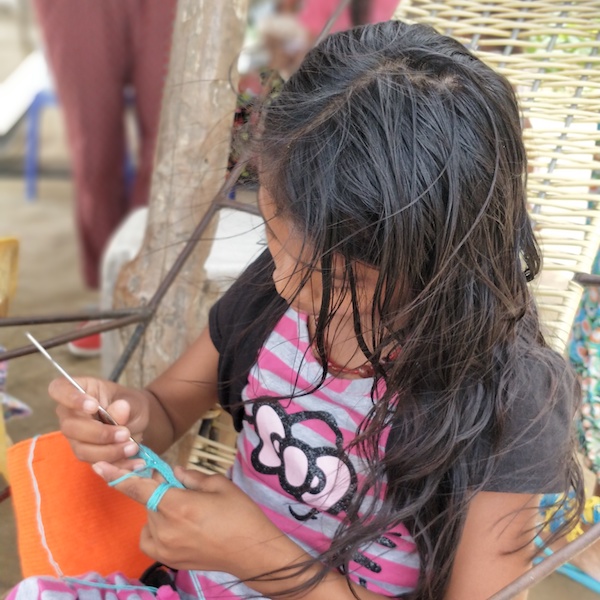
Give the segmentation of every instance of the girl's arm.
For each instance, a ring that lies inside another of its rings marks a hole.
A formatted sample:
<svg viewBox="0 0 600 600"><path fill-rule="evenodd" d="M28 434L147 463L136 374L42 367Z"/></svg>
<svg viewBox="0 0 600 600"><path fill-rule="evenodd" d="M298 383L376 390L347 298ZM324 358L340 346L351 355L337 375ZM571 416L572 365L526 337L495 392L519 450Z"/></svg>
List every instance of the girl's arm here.
<svg viewBox="0 0 600 600"><path fill-rule="evenodd" d="M159 453L165 450L185 433L205 413L218 403L218 366L219 354L212 341L207 327L181 357L146 388L155 401L150 403L151 410L150 425L156 420L165 427L149 427L144 434L144 443Z"/></svg>
<svg viewBox="0 0 600 600"><path fill-rule="evenodd" d="M481 492L472 500L468 513L464 531L460 541L448 591L444 600L460 600L467 598L475 600L486 599L510 583L530 568L533 551L533 539L538 516L539 496L526 494L512 493ZM515 598L519 600L526 600L527 591Z"/></svg>
<svg viewBox="0 0 600 600"><path fill-rule="evenodd" d="M533 538L538 514L539 496L514 493L481 492L472 500L468 513L464 531L459 545L448 589L443 600L486 600L531 568L531 561L533 553ZM332 572L317 588L305 595L297 596L307 600L353 599L357 597L363 600L374 600L384 597L357 586L352 587L357 596L352 595L344 578L336 572ZM286 554L286 543L289 562L293 563L294 546L299 560L303 553L291 540L274 537L263 548L273 545L272 555L262 554L264 566L277 564L277 555L281 561ZM272 582L257 583L253 582L249 586L265 595L277 590L278 583ZM522 592L515 600L526 600L528 592Z"/></svg>
<svg viewBox="0 0 600 600"><path fill-rule="evenodd" d="M129 441L130 435L158 452L164 451L209 409L217 403L217 372L219 356L207 328L175 363L143 390L128 388L112 382L93 378L77 378L78 383L86 390L87 395L81 394L64 379L57 379L50 384L49 394L58 404L57 411L61 429L70 442L78 459L90 462L104 461L115 462L133 455L137 452L137 446ZM89 417L97 411L98 403L105 407L122 427L116 427L104 424Z"/></svg>

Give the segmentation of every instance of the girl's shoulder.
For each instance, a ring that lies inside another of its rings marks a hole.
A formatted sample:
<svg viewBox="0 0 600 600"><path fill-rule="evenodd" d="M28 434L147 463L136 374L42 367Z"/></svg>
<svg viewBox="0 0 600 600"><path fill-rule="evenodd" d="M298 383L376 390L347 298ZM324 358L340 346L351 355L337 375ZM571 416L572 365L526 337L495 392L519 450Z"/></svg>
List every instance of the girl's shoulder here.
<svg viewBox="0 0 600 600"><path fill-rule="evenodd" d="M544 493L564 490L575 448L574 417L581 400L580 388L575 373L562 357L551 349L533 345L522 353L511 372L505 374L505 388L503 414L503 432L495 451L496 464L493 476L485 487L489 491L497 491L531 493Z"/></svg>

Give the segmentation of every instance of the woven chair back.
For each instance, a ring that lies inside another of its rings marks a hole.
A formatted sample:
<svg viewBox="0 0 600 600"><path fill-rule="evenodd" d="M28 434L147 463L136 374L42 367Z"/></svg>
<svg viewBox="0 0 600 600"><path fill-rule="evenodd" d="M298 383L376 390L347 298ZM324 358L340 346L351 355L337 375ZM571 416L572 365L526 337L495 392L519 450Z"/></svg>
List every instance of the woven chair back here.
<svg viewBox="0 0 600 600"><path fill-rule="evenodd" d="M544 260L542 275L532 284L550 343L560 352L564 350L583 289L572 280L575 272L589 273L600 242L599 182L594 179L600 175L600 7L599 0L579 0L572 2L557 0L494 0L483 2L446 0L442 3L423 0L403 0L396 14L401 20L429 24L440 32L454 37L469 47L487 63L508 78L516 90L526 127L524 134L530 168L528 183L529 207Z"/></svg>

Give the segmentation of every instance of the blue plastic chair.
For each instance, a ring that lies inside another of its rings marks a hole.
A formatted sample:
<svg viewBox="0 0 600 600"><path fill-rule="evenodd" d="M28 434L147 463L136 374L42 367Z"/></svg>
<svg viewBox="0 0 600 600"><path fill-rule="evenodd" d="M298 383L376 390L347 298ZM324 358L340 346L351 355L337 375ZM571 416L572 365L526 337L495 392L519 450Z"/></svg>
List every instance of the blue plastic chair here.
<svg viewBox="0 0 600 600"><path fill-rule="evenodd" d="M41 116L44 109L58 106L58 100L55 93L51 88L38 92L27 112L26 135L26 145L24 161L25 193L27 201L35 201L37 197L37 181L39 170L39 147ZM135 177L135 165L130 152L126 151L125 156L124 173L127 189L131 190ZM133 94L127 92L125 96L127 104L133 104L135 100Z"/></svg>

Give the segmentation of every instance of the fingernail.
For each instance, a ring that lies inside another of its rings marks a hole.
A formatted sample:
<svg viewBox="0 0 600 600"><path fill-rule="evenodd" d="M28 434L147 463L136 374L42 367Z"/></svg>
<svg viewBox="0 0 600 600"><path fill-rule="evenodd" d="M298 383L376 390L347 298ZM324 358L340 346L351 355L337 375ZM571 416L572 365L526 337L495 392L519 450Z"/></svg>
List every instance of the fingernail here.
<svg viewBox="0 0 600 600"><path fill-rule="evenodd" d="M83 406L84 411L91 413L95 413L98 409L98 405L97 401L90 398L89 398L85 400L84 399Z"/></svg>
<svg viewBox="0 0 600 600"><path fill-rule="evenodd" d="M99 465L97 464L93 464L92 467L95 472L101 477L103 477L103 471Z"/></svg>
<svg viewBox="0 0 600 600"><path fill-rule="evenodd" d="M128 444L124 447L124 452L127 457L129 457L134 456L138 451L138 445L133 442Z"/></svg>
<svg viewBox="0 0 600 600"><path fill-rule="evenodd" d="M114 438L116 442L124 442L128 440L130 436L129 432L124 429L120 429L115 432L115 434Z"/></svg>

